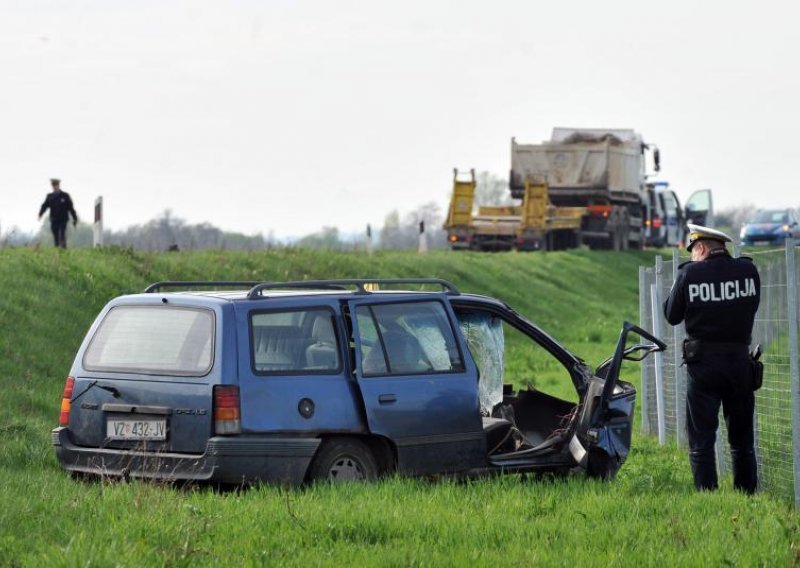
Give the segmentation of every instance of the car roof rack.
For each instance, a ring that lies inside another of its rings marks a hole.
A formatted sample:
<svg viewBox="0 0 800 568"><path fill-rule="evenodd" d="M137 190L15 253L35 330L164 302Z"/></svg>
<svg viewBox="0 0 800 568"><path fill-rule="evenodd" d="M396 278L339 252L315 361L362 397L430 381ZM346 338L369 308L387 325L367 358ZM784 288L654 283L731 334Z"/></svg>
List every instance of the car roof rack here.
<svg viewBox="0 0 800 568"><path fill-rule="evenodd" d="M144 293L155 293L167 288L205 288L214 287L245 288L250 288L264 281L161 281L150 284L144 291Z"/></svg>
<svg viewBox="0 0 800 568"><path fill-rule="evenodd" d="M384 279L378 278L374 279L352 279L296 281L290 282L261 282L253 286L248 293L248 299L256 299L260 297L262 290L291 289L309 289L328 290L333 289L344 290L347 286L356 287L356 294L369 294L377 290L379 286L384 285L414 284L421 285L439 285L448 295L460 295L460 292L455 285L446 280L433 278L406 278Z"/></svg>

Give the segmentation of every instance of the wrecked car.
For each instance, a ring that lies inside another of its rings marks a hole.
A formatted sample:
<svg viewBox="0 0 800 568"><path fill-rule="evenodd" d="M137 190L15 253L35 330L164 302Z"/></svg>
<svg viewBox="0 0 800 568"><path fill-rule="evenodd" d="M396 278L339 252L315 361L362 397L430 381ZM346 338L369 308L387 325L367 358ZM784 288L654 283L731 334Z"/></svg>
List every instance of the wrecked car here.
<svg viewBox="0 0 800 568"><path fill-rule="evenodd" d="M172 480L206 480L233 484L260 482L299 484L314 481L370 480L391 472L407 475L479 475L497 472L565 472L584 469L591 476L612 478L629 454L636 390L618 377L623 359L639 360L665 344L633 324L624 323L613 356L594 370L501 300L460 292L451 282L435 279L361 279L288 282L159 282L140 293L115 298L106 305L88 331L65 382L59 425L51 434L60 466L74 473ZM533 386L547 381L568 382L572 400L562 399ZM647 341L627 345L637 335Z"/></svg>

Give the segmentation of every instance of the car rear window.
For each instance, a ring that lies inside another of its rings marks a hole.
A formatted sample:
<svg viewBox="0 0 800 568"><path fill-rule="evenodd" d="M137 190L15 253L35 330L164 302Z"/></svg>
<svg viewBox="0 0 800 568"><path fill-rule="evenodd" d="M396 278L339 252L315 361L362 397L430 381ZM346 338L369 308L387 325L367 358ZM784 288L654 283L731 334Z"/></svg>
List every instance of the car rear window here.
<svg viewBox="0 0 800 568"><path fill-rule="evenodd" d="M83 358L83 365L86 370L173 376L203 376L209 372L213 364L214 326L214 314L211 310L165 306L117 306L108 312L96 332Z"/></svg>

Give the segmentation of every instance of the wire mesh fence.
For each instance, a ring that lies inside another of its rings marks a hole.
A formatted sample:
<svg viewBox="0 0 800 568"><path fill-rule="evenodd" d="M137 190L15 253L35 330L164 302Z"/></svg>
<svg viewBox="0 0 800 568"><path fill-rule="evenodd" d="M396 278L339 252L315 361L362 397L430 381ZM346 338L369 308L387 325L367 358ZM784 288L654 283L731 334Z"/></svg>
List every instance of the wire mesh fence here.
<svg viewBox="0 0 800 568"><path fill-rule="evenodd" d="M800 376L800 357L798 353L798 321L800 317L800 249L790 240L784 249L773 249L749 253L758 268L761 279L761 300L753 328L753 344L760 343L763 349L764 377L763 386L756 394L755 435L760 487L763 491L793 499L800 506ZM685 336L684 325L672 327L664 320L662 306L676 277L679 264L684 260L676 248L671 259L657 258L654 267L640 267L640 325L667 343L667 351L647 359L642 368L642 428L644 432L657 435L661 443L673 442L682 447L686 447L686 368L682 363L680 347ZM717 440L717 462L721 473L730 472L731 464L724 421L720 415L720 429Z"/></svg>

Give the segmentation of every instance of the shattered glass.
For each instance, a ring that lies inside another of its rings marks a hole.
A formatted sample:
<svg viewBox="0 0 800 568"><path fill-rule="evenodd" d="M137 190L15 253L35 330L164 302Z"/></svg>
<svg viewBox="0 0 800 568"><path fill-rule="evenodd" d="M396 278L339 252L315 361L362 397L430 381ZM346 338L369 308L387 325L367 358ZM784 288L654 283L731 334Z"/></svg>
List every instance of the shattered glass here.
<svg viewBox="0 0 800 568"><path fill-rule="evenodd" d="M459 315L460 326L474 360L479 370L479 397L481 412L484 416L489 416L495 406L503 400L504 366L504 339L502 321L498 318L487 313L464 313Z"/></svg>
<svg viewBox="0 0 800 568"><path fill-rule="evenodd" d="M434 322L424 322L428 325L420 325L414 327L413 332L422 347L423 351L433 370L440 371L450 371L453 367L451 356L452 349L448 349L448 343L442 332L441 328Z"/></svg>

